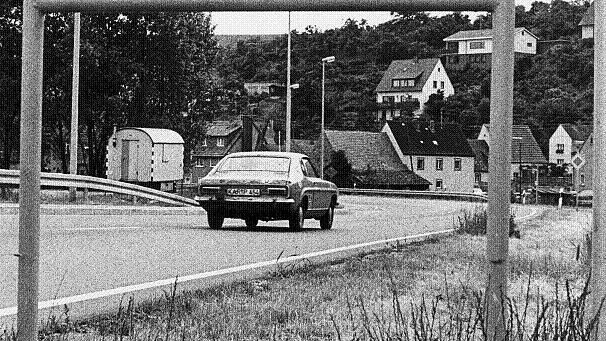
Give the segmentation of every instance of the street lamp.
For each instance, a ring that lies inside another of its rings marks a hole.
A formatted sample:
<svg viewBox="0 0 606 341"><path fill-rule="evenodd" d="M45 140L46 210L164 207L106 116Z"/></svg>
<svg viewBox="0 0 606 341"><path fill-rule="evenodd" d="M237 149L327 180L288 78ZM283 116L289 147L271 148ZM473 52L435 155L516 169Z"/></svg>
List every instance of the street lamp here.
<svg viewBox="0 0 606 341"><path fill-rule="evenodd" d="M320 138L321 142L321 167L320 171L321 179L324 179L324 134L325 100L325 64L330 63L335 61L335 56L330 56L322 59L322 89L321 112L321 134Z"/></svg>

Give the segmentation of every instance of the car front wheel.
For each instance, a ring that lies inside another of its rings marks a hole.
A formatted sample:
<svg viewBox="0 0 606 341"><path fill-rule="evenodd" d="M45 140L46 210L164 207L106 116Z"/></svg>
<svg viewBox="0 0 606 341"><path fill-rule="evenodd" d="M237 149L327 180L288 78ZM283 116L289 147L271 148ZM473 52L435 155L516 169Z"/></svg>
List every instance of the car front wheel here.
<svg viewBox="0 0 606 341"><path fill-rule="evenodd" d="M320 225L321 229L331 229L333 223L334 217L334 206L335 205L331 204L328 209L326 213L321 217L320 221Z"/></svg>
<svg viewBox="0 0 606 341"><path fill-rule="evenodd" d="M295 212L291 214L291 216L289 220L289 228L292 230L299 230L303 228L304 224L304 210L302 206L299 206Z"/></svg>
<svg viewBox="0 0 606 341"><path fill-rule="evenodd" d="M210 228L213 229L218 229L222 227L224 221L224 217L221 215L217 213L213 213L209 212L207 215L208 223Z"/></svg>

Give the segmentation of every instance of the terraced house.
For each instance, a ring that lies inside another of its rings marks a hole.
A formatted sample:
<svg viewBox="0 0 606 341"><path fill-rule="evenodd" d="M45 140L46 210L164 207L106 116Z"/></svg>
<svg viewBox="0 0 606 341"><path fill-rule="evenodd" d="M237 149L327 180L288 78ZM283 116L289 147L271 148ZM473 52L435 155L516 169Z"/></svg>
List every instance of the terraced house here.
<svg viewBox="0 0 606 341"><path fill-rule="evenodd" d="M430 190L457 192L472 192L474 187L474 177L475 155L465 137L461 128L455 124L435 124L431 122L409 121L411 122L387 122L381 131L386 133L395 149L398 156L404 165L418 175L430 182Z"/></svg>

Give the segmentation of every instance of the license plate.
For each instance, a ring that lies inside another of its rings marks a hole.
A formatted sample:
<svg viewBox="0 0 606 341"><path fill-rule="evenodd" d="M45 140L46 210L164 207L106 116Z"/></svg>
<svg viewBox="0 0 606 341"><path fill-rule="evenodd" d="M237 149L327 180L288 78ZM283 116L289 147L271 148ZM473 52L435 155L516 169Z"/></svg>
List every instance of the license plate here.
<svg viewBox="0 0 606 341"><path fill-rule="evenodd" d="M258 196L260 195L260 191L259 189L249 188L230 188L228 189L227 190L227 194L233 196Z"/></svg>

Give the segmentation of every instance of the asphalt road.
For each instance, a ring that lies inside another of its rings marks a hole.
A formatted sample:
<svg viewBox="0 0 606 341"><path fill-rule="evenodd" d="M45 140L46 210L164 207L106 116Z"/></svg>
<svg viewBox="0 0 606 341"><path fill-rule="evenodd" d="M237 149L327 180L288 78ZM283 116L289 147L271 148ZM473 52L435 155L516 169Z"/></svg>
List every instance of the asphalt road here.
<svg viewBox="0 0 606 341"><path fill-rule="evenodd" d="M208 230L205 215L65 215L43 215L41 230L40 295L41 301L202 272L275 259L282 251L284 255L300 254L359 243L452 228L454 219L463 207L471 207L477 204L463 202L353 196L341 196L340 201L345 207L337 211L333 230L320 230L318 221L306 219L304 231L290 232L286 221L260 223L258 228L248 231L243 221L227 219L222 230ZM0 215L0 308L16 306L17 258L11 255L18 251L18 219L16 215Z"/></svg>

